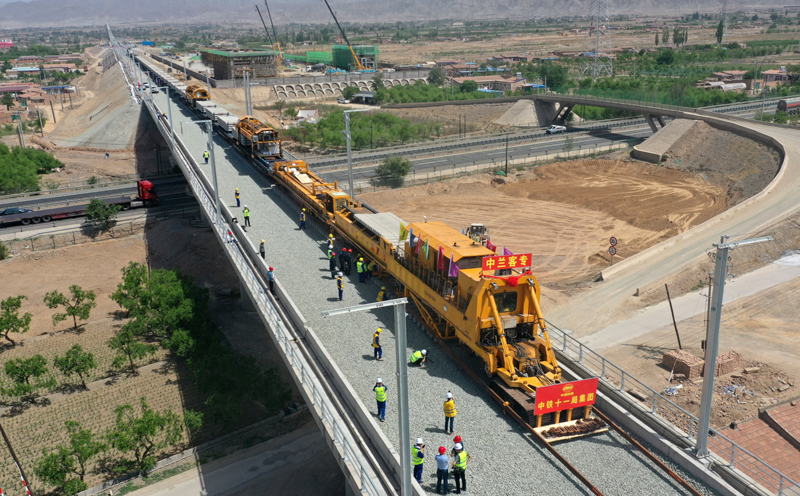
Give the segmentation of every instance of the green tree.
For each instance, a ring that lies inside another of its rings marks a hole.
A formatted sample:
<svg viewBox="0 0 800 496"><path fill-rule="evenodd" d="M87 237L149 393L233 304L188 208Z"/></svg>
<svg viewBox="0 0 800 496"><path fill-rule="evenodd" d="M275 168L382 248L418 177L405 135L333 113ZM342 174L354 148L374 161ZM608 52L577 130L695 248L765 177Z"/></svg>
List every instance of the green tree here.
<svg viewBox="0 0 800 496"><path fill-rule="evenodd" d="M298 112L296 108L292 106L291 106L283 113L288 117L289 117L293 119L296 117Z"/></svg>
<svg viewBox="0 0 800 496"><path fill-rule="evenodd" d="M119 369L128 361L131 373L136 375L137 371L135 362L147 356L155 353L157 346L139 342L134 334L131 330L123 328L118 334L107 342L108 346L117 353L112 362L112 367Z"/></svg>
<svg viewBox="0 0 800 496"><path fill-rule="evenodd" d="M8 297L0 303L0 331L5 339L10 342L13 347L17 344L9 335L11 332L19 334L25 333L30 329L30 325L32 318L32 314L27 312L21 316L19 314L23 300L28 298L24 295L20 295L15 297Z"/></svg>
<svg viewBox="0 0 800 496"><path fill-rule="evenodd" d="M551 88L557 88L566 85L569 78L568 69L563 65L551 62L543 62L539 69L539 74L542 80L545 80L548 87Z"/></svg>
<svg viewBox="0 0 800 496"><path fill-rule="evenodd" d="M0 102L1 103L7 107L7 110L10 110L10 108L14 103L14 99L11 93L4 93Z"/></svg>
<svg viewBox="0 0 800 496"><path fill-rule="evenodd" d="M139 416L129 403L115 408L116 417L114 426L110 428L106 434L109 444L121 453L132 455L134 460L126 460L132 468L141 473L150 469L155 465L158 453L166 448L174 446L179 443L182 437L184 427L191 431L198 428L197 422L203 420L194 414L189 421L193 425L187 425L181 417L168 409L160 413L150 408L143 396L140 400L140 412Z"/></svg>
<svg viewBox="0 0 800 496"><path fill-rule="evenodd" d="M384 160L375 170L376 176L384 179L388 178L395 179L400 179L405 177L411 170L413 166L409 159L399 156L387 156Z"/></svg>
<svg viewBox="0 0 800 496"><path fill-rule="evenodd" d="M444 70L440 67L434 67L429 73L427 80L428 83L437 87L442 86L445 82L445 75Z"/></svg>
<svg viewBox="0 0 800 496"><path fill-rule="evenodd" d="M94 291L85 291L79 286L75 285L71 285L69 289L71 296L69 298L57 290L47 293L43 299L48 308L53 309L62 306L66 309L64 313L55 313L52 318L54 327L58 323L64 320L70 315L73 319L73 328L78 329L77 319L88 320L92 308L96 307L96 296Z"/></svg>
<svg viewBox="0 0 800 496"><path fill-rule="evenodd" d="M273 108L275 109L281 114L283 109L286 105L286 101L284 100L279 99L273 104Z"/></svg>
<svg viewBox="0 0 800 496"><path fill-rule="evenodd" d="M674 51L668 48L660 50L656 57L656 61L658 65L670 65L674 62L675 56Z"/></svg>
<svg viewBox="0 0 800 496"><path fill-rule="evenodd" d="M74 421L64 421L69 437L69 443L65 445L58 445L52 452L42 451L43 456L33 469L38 478L46 483L56 487L65 495L72 496L88 488L84 481L90 462L108 447L90 430L82 429L79 423Z"/></svg>
<svg viewBox="0 0 800 496"><path fill-rule="evenodd" d="M385 86L383 81L383 77L382 73L376 73L376 74L372 79L372 85L373 91L377 91L385 89Z"/></svg>
<svg viewBox="0 0 800 496"><path fill-rule="evenodd" d="M122 209L122 205L114 205L108 204L98 199L92 199L87 206L86 211L86 216L88 220L99 226L104 227L108 226Z"/></svg>
<svg viewBox="0 0 800 496"><path fill-rule="evenodd" d="M657 32L655 34L655 45L658 46L659 44L660 38L660 34L661 33Z"/></svg>
<svg viewBox="0 0 800 496"><path fill-rule="evenodd" d="M476 81L472 80L466 80L459 86L459 90L463 93L470 93L478 90L478 85Z"/></svg>
<svg viewBox="0 0 800 496"><path fill-rule="evenodd" d="M353 96L359 92L359 88L352 86L346 86L342 91L342 98L349 100L352 99Z"/></svg>
<svg viewBox="0 0 800 496"><path fill-rule="evenodd" d="M662 41L664 45L668 45L670 38L670 32L668 27L664 26L662 29Z"/></svg>
<svg viewBox="0 0 800 496"><path fill-rule="evenodd" d="M574 148L574 141L572 137L571 136L567 136L564 140L563 150L567 153L567 156Z"/></svg>
<svg viewBox="0 0 800 496"><path fill-rule="evenodd" d="M5 363L4 368L6 375L12 380L13 384L10 388L3 389L3 393L9 396L18 397L23 401L34 401L39 389L55 387L56 381L51 377L44 377L48 375L47 360L40 354L26 359L11 359Z"/></svg>
<svg viewBox="0 0 800 496"><path fill-rule="evenodd" d="M90 352L84 351L80 344L76 344L67 351L63 357L56 355L53 360L54 365L64 376L69 377L76 375L78 376L84 389L88 389L86 383L86 379L92 371L98 367L94 355Z"/></svg>
<svg viewBox="0 0 800 496"><path fill-rule="evenodd" d="M724 33L724 21L720 20L715 34L718 45L722 43L722 41Z"/></svg>

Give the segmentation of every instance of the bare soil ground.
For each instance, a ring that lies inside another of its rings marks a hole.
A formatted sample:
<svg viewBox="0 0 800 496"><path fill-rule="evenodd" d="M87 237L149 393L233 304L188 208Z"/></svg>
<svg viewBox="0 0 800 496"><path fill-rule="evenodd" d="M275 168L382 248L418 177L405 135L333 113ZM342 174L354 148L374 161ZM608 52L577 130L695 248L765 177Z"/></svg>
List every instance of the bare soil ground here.
<svg viewBox="0 0 800 496"><path fill-rule="evenodd" d="M365 200L379 210L392 212L409 222L422 222L425 215L431 220L441 220L456 228L483 221L490 230L493 242L516 253L533 252L535 262L533 271L545 286L559 288L567 288L593 279L599 271L610 263L607 251L609 237L618 237L619 257L628 257L710 218L726 208L726 191L690 173L628 160L592 160L549 164L505 178L485 174L414 187L363 195Z"/></svg>
<svg viewBox="0 0 800 496"><path fill-rule="evenodd" d="M34 314L30 333L12 336L20 345L0 348L0 361L31 356L40 353L51 363L54 355L61 355L75 343L96 354L99 367L88 392L72 388L61 388L29 407L21 409L0 408L4 426L24 467L33 467L41 451L65 440L64 420L74 419L99 433L113 423L113 408L125 403L134 403L144 395L153 409L171 408L181 414L185 408L204 411L203 397L196 391L191 373L179 362L172 360L162 350L151 360L157 363L142 367L138 376L116 375L109 365L114 355L105 343L125 321L119 319L117 305L109 297L121 280L121 269L130 261L150 263L152 268L177 267L211 292L212 321L219 326L237 350L254 355L264 367L277 366L286 379L280 359L266 332L253 332L263 327L255 313L242 311L238 299L216 297L218 288L237 289L238 281L209 229L192 227L189 220L173 219L148 224L146 231L121 239L93 242L47 251L25 252L11 259L0 262L0 270L3 275L3 295L27 294L22 310ZM72 283L97 292L97 304L88 323L82 324L77 331L69 330L70 322L63 322L54 327L51 322L52 311L45 307L42 300L45 292L55 289L65 291ZM227 430L232 430L265 418L264 412L255 405L249 405L238 423ZM16 476L7 451L0 455L0 479L11 480ZM208 424L196 442L203 442L222 434L221 427ZM93 474L87 481L90 486L101 481L101 476ZM185 449L188 438L184 444L171 451ZM34 477L33 484L43 487ZM55 378L60 381L60 375L54 371Z"/></svg>
<svg viewBox="0 0 800 496"><path fill-rule="evenodd" d="M515 102L507 103L470 105L450 105L439 107L403 109L390 109L386 110L401 118L410 120L415 123L426 122L434 122L443 124L442 135L448 135L458 133L459 117L466 118L467 132L500 132L509 128L492 122L500 117L513 106Z"/></svg>

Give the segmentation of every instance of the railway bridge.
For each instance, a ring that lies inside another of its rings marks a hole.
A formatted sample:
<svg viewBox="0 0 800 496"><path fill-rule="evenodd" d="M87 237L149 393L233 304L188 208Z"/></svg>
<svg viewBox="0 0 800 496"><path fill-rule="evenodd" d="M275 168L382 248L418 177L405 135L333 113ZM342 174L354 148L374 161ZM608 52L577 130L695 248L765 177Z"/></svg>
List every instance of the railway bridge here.
<svg viewBox="0 0 800 496"><path fill-rule="evenodd" d="M479 378L461 365L473 359L461 349L439 345L412 316L407 316L408 343L393 342L393 313L387 309L352 314L338 319L324 319L320 312L375 301L379 288L377 281L360 285L348 279L343 303L338 301L335 282L330 278L323 249L328 229L311 221L309 231L298 230L299 208L264 175L262 170L218 135L206 135L193 110L172 95L162 94L142 95L144 106L164 137L241 282L243 301L259 313L265 328L252 331L269 333L344 473L349 494L401 494L400 443L412 444L417 437L424 437L430 457L439 445L453 446L440 424L444 394L451 390L459 402L455 429L474 457L467 475L472 494L525 494L557 488L558 494L696 494L685 483L716 494L798 494L795 483L751 455L747 463L761 467L759 478L742 471L723 453L733 445L718 434L711 445L718 453L698 461L691 454L697 422L689 413L676 413L687 421L681 428L668 423L657 413L678 407L643 384L635 386L650 395L652 406L634 401L624 388L636 380L554 327L550 334L560 362L571 379L602 376L600 407L625 428L651 444L675 472L638 452L620 430L576 440L558 447L558 455L532 440L487 393ZM385 345L431 350L433 361L426 367L408 372L411 439L399 439L397 404L390 393L386 423L376 421L372 387L380 376L392 392L398 389L392 352L380 362L371 359L370 339L376 326L384 328ZM267 240L267 259L277 275L276 296L269 293L264 277L266 266L256 248L261 239ZM435 492L435 468L429 459L422 484L413 481L413 494L426 494ZM235 208L234 188L250 208L253 227L245 229L236 221L241 215ZM147 60L134 58L158 83L168 76ZM116 49L131 81L138 76L121 44ZM214 169L201 158L211 138ZM623 380L622 389L605 379L609 374ZM226 243L224 234L231 229L237 242ZM584 361L589 355L602 362L602 368ZM171 124L162 117L172 111ZM734 447L741 461L743 450ZM577 473L592 482L589 486Z"/></svg>

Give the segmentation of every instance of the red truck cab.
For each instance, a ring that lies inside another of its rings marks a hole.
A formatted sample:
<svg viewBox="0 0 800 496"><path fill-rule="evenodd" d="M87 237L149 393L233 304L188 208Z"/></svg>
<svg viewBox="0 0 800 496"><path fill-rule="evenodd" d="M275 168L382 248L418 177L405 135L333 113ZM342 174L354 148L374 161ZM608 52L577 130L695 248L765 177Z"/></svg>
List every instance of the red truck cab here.
<svg viewBox="0 0 800 496"><path fill-rule="evenodd" d="M145 180L137 181L138 191L138 197L143 203L144 207L149 207L158 204L158 197L155 189L152 182Z"/></svg>

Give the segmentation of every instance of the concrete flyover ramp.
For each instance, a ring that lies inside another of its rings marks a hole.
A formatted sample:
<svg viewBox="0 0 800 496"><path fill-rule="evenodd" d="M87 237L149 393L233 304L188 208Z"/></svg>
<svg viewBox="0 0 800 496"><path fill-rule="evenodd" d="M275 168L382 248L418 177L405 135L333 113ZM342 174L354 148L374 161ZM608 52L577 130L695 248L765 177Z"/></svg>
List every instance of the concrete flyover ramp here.
<svg viewBox="0 0 800 496"><path fill-rule="evenodd" d="M677 236L665 241L603 271L602 282L595 283L591 289L572 297L568 303L549 312L549 319L571 329L579 329L579 337L589 335L629 315L637 308L634 295L662 284L672 276L704 257L707 250L726 233L742 239L800 210L800 137L800 133L788 127L699 111L695 112L679 112L677 117L704 121L718 128L769 144L779 149L782 160L780 171L773 180L762 192L709 220Z"/></svg>

